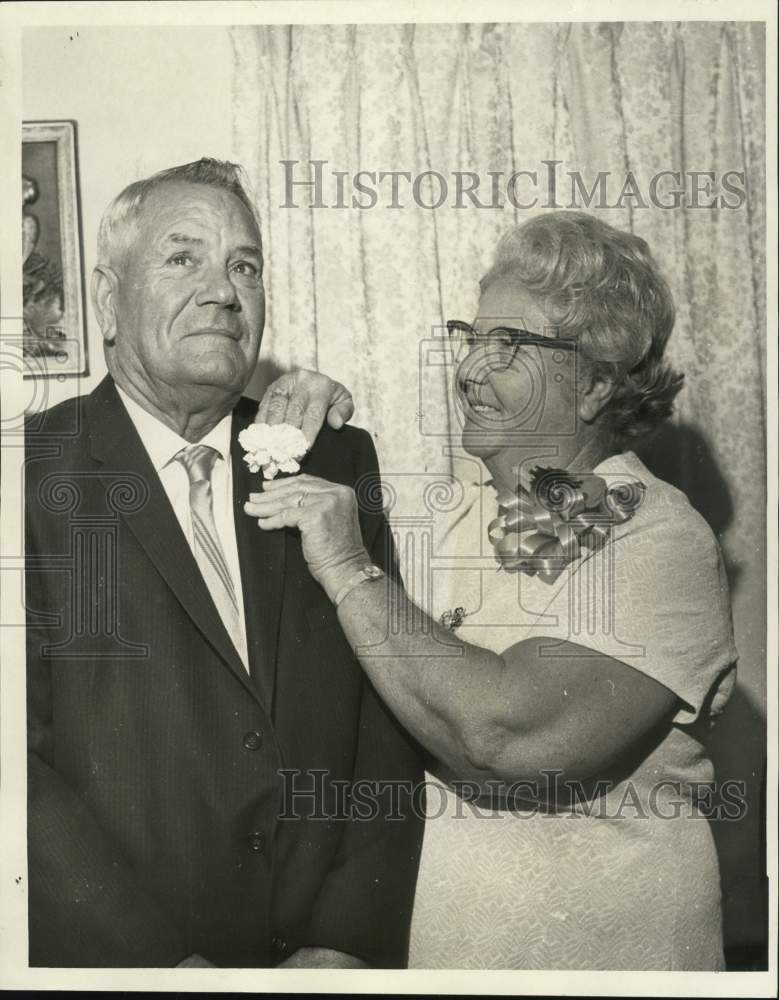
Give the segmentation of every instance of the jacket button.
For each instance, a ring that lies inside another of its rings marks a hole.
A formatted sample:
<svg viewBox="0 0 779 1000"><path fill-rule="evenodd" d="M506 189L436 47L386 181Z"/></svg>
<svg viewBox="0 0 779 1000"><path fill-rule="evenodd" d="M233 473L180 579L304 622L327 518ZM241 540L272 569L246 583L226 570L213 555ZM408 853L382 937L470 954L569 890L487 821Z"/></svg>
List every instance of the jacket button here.
<svg viewBox="0 0 779 1000"><path fill-rule="evenodd" d="M262 738L260 733L255 731L248 731L243 738L243 745L245 749L252 751L258 750L262 744Z"/></svg>
<svg viewBox="0 0 779 1000"><path fill-rule="evenodd" d="M274 935L271 941L271 945L274 952L278 954L281 954L285 952L287 948L287 943L285 939L278 935Z"/></svg>
<svg viewBox="0 0 779 1000"><path fill-rule="evenodd" d="M248 846L251 851L257 853L262 853L265 845L265 839L262 834L255 832L248 836Z"/></svg>

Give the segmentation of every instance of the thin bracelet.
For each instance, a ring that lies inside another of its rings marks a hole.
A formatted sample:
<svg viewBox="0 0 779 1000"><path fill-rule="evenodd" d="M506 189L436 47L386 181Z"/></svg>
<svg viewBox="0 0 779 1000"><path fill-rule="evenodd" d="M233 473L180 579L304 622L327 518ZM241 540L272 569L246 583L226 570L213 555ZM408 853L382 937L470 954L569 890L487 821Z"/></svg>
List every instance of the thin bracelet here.
<svg viewBox="0 0 779 1000"><path fill-rule="evenodd" d="M349 593L364 582L372 582L377 580L385 575L382 569L374 564L370 564L363 567L349 578L333 599L333 605L337 608Z"/></svg>

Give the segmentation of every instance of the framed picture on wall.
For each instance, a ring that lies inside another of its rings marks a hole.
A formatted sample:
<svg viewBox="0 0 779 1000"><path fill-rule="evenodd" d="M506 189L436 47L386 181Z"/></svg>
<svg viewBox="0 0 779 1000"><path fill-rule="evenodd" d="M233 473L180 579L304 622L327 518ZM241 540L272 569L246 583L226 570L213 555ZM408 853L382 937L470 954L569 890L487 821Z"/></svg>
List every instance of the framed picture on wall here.
<svg viewBox="0 0 779 1000"><path fill-rule="evenodd" d="M74 121L35 121L22 124L22 240L23 276L23 352L25 377L48 377L86 374L88 370L85 329L75 125Z"/></svg>

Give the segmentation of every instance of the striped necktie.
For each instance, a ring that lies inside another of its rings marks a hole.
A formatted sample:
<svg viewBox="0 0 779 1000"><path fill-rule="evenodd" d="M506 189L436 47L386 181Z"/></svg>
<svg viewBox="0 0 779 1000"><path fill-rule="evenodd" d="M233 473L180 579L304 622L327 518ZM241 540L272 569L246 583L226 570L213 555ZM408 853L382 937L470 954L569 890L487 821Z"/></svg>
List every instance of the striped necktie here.
<svg viewBox="0 0 779 1000"><path fill-rule="evenodd" d="M194 554L203 577L229 635L245 666L248 666L248 656L244 630L242 626L235 588L220 542L213 513L213 502L211 476L218 452L208 445L194 445L179 452L175 457L186 469L190 484L189 497L194 540Z"/></svg>

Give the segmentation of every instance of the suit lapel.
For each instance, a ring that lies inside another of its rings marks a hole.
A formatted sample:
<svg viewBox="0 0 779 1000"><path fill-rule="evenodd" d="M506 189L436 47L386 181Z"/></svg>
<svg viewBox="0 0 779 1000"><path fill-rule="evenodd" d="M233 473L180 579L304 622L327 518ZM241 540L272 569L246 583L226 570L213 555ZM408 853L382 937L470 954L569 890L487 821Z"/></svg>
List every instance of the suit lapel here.
<svg viewBox="0 0 779 1000"><path fill-rule="evenodd" d="M148 494L145 502L124 505L121 515L196 627L220 655L239 680L257 698L257 693L218 613L157 473L130 417L120 399L111 378L107 376L90 397L87 410L92 456L100 465L100 477L106 489L113 489L122 476L135 479Z"/></svg>
<svg viewBox="0 0 779 1000"><path fill-rule="evenodd" d="M243 459L244 452L237 440L240 430L252 422L256 405L246 410L240 404L233 416L232 441L233 488L233 504L243 592L247 638L252 678L268 711L272 714L276 674L276 660L285 566L285 531L265 532L259 529L255 520L244 513L243 506L251 492L259 492L262 487L262 475L250 473Z"/></svg>

